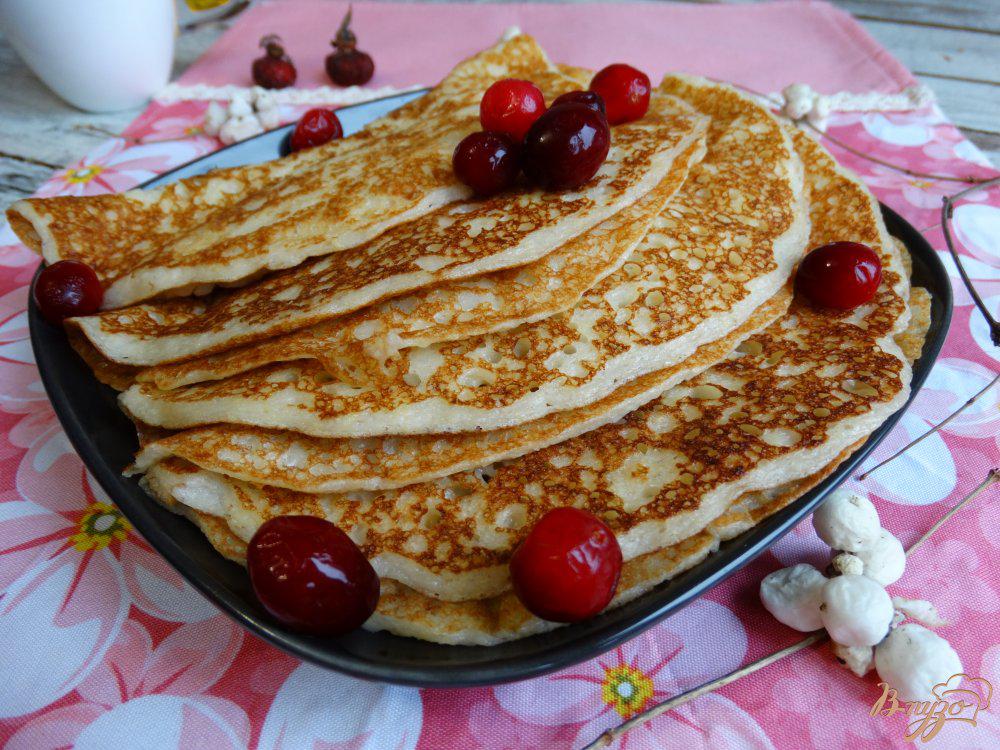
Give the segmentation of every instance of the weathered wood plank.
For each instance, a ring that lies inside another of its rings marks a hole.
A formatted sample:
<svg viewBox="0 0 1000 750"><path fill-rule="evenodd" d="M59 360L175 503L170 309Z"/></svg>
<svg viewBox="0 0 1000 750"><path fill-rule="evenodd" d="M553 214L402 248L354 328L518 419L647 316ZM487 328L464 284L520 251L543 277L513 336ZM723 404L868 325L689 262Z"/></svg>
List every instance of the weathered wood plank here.
<svg viewBox="0 0 1000 750"><path fill-rule="evenodd" d="M961 30L902 25L895 23L876 21L867 21L863 25L876 39L916 74L927 74L995 83L1000 83L1000 38L992 34ZM997 7L1000 16L1000 2Z"/></svg>
<svg viewBox="0 0 1000 750"><path fill-rule="evenodd" d="M997 114L1000 110L1000 87L987 84L948 79L925 75L918 78L935 92L940 106L953 122L959 126L988 133L1000 133L1000 124L997 120Z"/></svg>
<svg viewBox="0 0 1000 750"><path fill-rule="evenodd" d="M47 165L29 162L0 154L0 210L5 210L12 202L31 195L43 181L49 177L54 169Z"/></svg>
<svg viewBox="0 0 1000 750"><path fill-rule="evenodd" d="M863 19L873 19L915 24L966 29L1000 33L1000 17L996 0L832 0L835 4Z"/></svg>
<svg viewBox="0 0 1000 750"><path fill-rule="evenodd" d="M969 140L973 142L986 156L990 161L994 167L1000 168L1000 134L990 133L986 133L965 129L963 132Z"/></svg>
<svg viewBox="0 0 1000 750"><path fill-rule="evenodd" d="M51 93L20 59L0 34L0 68L3 72L4 85L0 89L0 210L5 209L11 202L31 193L53 170L79 158L111 136L117 134L138 115L141 109L113 113L97 114L80 111L67 104ZM225 28L225 24L211 24L183 33L178 37L174 69L175 77L202 54Z"/></svg>

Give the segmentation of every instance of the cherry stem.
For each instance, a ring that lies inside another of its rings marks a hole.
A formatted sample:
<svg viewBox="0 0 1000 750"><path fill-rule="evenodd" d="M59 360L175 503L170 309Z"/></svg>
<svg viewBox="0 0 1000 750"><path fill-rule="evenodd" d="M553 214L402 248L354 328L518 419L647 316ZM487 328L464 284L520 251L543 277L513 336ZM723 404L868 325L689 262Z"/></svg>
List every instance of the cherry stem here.
<svg viewBox="0 0 1000 750"><path fill-rule="evenodd" d="M710 681L658 704L615 727L606 731L581 750L594 750L608 746L632 729L649 721L700 696L716 690L810 646L826 641L829 637L825 630L820 630L801 640L714 680ZM960 510L965 507L988 488L1000 480L1000 469L992 468L982 482L947 512L905 551L908 556L927 540Z"/></svg>
<svg viewBox="0 0 1000 750"><path fill-rule="evenodd" d="M284 56L284 50L281 44L281 38L276 34L268 34L260 39L259 46L265 49L269 56L275 58L280 58Z"/></svg>
<svg viewBox="0 0 1000 750"><path fill-rule="evenodd" d="M350 24L352 19L353 8L351 4L348 9L337 32L336 37L332 42L334 46L348 50L353 49L356 45L357 40L353 32L350 28Z"/></svg>

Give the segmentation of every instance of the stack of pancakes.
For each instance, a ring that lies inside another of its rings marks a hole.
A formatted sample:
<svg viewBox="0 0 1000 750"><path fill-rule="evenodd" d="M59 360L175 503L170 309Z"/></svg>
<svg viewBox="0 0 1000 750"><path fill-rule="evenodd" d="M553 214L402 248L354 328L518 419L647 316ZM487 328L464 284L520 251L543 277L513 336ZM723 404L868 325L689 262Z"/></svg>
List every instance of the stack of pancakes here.
<svg viewBox="0 0 1000 750"><path fill-rule="evenodd" d="M142 445L133 467L155 499L196 522L222 554L241 563L255 529L276 514L309 514L329 519L354 538L382 579L381 601L366 627L452 644L491 644L556 627L529 614L511 592L507 564L513 549L546 511L567 504L593 512L614 530L626 561L614 606L681 572L817 483L904 402L927 322L927 295L909 286L906 253L887 235L876 201L856 177L837 165L821 145L729 86L683 75L668 76L657 89L645 118L613 128L609 158L591 181L574 191L547 192L526 186L486 199L473 199L450 171L451 151L476 126L481 92L501 77L533 80L550 100L589 83L590 72L552 65L531 37L518 36L467 60L431 92L348 138L265 164L219 171L153 190L95 197L21 201L8 212L18 234L50 262L71 257L94 266L107 289L104 312L67 321L71 341L101 380L123 391L119 403L138 425ZM883 280L874 301L848 313L815 308L792 294L793 270L807 249L840 239L866 243L883 258Z"/></svg>

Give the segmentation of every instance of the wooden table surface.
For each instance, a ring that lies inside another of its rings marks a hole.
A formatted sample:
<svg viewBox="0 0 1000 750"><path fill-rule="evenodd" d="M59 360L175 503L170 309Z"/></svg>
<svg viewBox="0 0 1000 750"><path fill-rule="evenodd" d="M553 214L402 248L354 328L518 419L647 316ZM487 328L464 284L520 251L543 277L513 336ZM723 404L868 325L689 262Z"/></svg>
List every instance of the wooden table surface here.
<svg viewBox="0 0 1000 750"><path fill-rule="evenodd" d="M936 93L941 108L996 165L1000 165L1000 0L834 0L836 4L855 14L868 31ZM0 211L16 199L30 195L51 172L86 153L106 138L117 134L140 110L103 114L84 113L60 101L27 69L0 33L0 142ZM225 23L212 23L179 34L175 75L196 59L224 31Z"/></svg>

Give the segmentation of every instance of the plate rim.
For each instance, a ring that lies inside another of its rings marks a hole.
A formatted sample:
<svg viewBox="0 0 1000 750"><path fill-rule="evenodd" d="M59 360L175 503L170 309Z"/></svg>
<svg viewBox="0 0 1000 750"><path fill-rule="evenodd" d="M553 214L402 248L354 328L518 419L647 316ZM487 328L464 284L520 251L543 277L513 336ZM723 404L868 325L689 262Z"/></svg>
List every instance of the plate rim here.
<svg viewBox="0 0 1000 750"><path fill-rule="evenodd" d="M190 552L148 517L147 510L122 491L122 483L135 483L115 470L83 426L78 412L53 366L56 355L40 344L43 337L62 333L42 320L34 303L33 287L44 263L36 271L31 282L27 307L31 345L45 390L60 423L77 454L111 500L159 556L200 593L249 632L297 658L357 678L418 687L476 687L532 678L593 658L637 636L713 588L774 544L850 475L898 422L924 383L946 340L953 311L953 290L944 264L924 236L892 209L880 203L890 233L901 240L937 282L938 294L932 290L932 338L928 338L914 366L910 394L905 404L882 423L830 476L785 508L734 539L728 541L704 561L679 576L659 584L635 600L652 602L645 612L633 617L624 626L582 633L580 642L573 640L552 650L458 667L448 663L437 666L408 666L376 662L350 653L329 648L330 639L315 638L288 631L244 609L210 571L200 568ZM250 142L287 133L293 126L289 125L218 150L147 181L138 187L169 182L172 175L230 149L245 147ZM353 109L418 93L406 92L342 108ZM680 582L686 585L677 595L664 595L662 588ZM146 503L160 507L152 498L136 487ZM77 357L63 335L64 348ZM444 648L461 649L493 647L450 646ZM529 636L524 640L542 638L552 633ZM383 635L366 631L360 637ZM104 387L91 374L95 387ZM605 614L590 622L598 624Z"/></svg>

